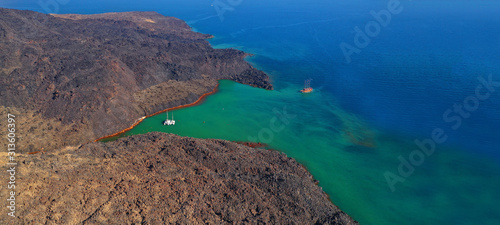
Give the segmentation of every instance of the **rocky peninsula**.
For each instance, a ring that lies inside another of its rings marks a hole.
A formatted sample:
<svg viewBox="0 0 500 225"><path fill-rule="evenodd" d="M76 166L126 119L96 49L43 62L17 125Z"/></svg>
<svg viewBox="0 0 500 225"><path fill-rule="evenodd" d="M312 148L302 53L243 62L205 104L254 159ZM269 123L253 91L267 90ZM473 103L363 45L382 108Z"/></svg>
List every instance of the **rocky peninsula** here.
<svg viewBox="0 0 500 225"><path fill-rule="evenodd" d="M250 65L244 59L246 53L233 49L213 49L206 39L212 36L195 32L183 21L172 17L166 17L154 12L109 13L94 15L47 15L34 12L5 9L0 9L0 106L9 107L11 112L19 112L25 130L24 134L27 151L36 151L42 149L52 149L70 145L75 146L122 130L133 124L137 119L171 107L192 103L202 95L213 90L219 79L228 79L261 88L272 89L268 76Z"/></svg>
<svg viewBox="0 0 500 225"><path fill-rule="evenodd" d="M278 152L258 149L222 140L205 140L180 137L172 134L152 133L124 138L108 143L92 143L95 139L118 132L135 123L137 119L168 108L192 103L215 88L219 79L227 79L261 88L273 89L268 76L250 65L243 59L248 54L234 49L213 49L206 39L212 36L194 32L184 21L152 12L109 13L94 15L48 15L35 12L0 8L0 118L7 118L7 114L16 115L17 161L17 219L8 218L3 206L0 224L156 224L160 223L193 224L356 224L351 218L331 203L309 173L296 161ZM7 151L0 151L2 169L7 169ZM6 136L7 120L1 119L0 134ZM7 140L1 138L0 145L7 150ZM1 189L0 198L7 198L7 190Z"/></svg>

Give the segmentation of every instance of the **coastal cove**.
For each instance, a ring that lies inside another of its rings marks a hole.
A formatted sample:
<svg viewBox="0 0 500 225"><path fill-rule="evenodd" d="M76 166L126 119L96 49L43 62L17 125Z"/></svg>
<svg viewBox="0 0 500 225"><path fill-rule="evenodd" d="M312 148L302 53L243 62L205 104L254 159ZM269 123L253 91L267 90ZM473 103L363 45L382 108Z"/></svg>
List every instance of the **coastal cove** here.
<svg viewBox="0 0 500 225"><path fill-rule="evenodd" d="M103 137L100 138L95 140L94 142L102 141L106 142L107 141L115 140L120 137L121 137L127 132L131 130L138 125L145 119L165 112L184 108L194 106L202 103L207 96L214 94L218 91L219 84L217 84L213 91L206 93L199 97L199 99L192 103L190 103L183 105L177 106L160 111L150 115L139 118L135 123L128 128L114 134Z"/></svg>
<svg viewBox="0 0 500 225"><path fill-rule="evenodd" d="M201 223L220 224L241 221L248 223L285 224L291 221L303 224L358 224L352 218L332 203L307 170L295 160L279 152L253 148L254 142L238 144L223 140L187 138L172 134L150 132L104 143L94 140L101 135L116 132L125 128L122 132L131 131L148 117L143 115L159 115L166 109L181 109L201 103L205 97L216 92L220 80L231 80L264 90L274 90L268 76L243 59L249 55L236 49L213 49L206 40L213 36L193 32L184 21L152 12L132 12L85 15L81 14L44 14L0 7L0 36L4 37L0 43L2 63L0 85L0 95L9 97L0 99L0 114L8 118L8 134L0 133L11 138L0 143L15 151L14 143L21 143L22 149L15 157L2 157L3 169L10 171L16 182L16 186L12 185L8 205L10 218L0 217L0 224L25 224L40 223L63 224L88 223L121 224L154 224L159 223L194 224ZM24 29L18 29L18 21L24 21ZM12 69L3 65L22 65ZM73 41L84 37L87 41ZM16 179L14 172L21 175Z"/></svg>
<svg viewBox="0 0 500 225"><path fill-rule="evenodd" d="M398 36L406 32L406 26L396 21L392 26L394 30L385 35L362 54L353 56L354 63L345 65L343 56L336 52L337 44L349 37L349 30L359 22L356 17L347 14L364 10L369 11L368 7L342 12L330 7L318 14L311 14L305 8L299 18L291 15L279 19L270 12L260 14L263 18L257 19L252 16L255 9L242 7L237 14L226 14L231 20L218 21L218 17L203 16L212 12L193 16L187 11L164 11L164 15L174 15L185 20L199 32L214 35L210 42L214 48L235 48L254 55L246 58L252 65L270 75L276 90L271 92L227 81L221 81L218 93L210 96L200 105L173 111L178 125L167 127L162 125L166 115L159 115L149 118L123 135L131 135L158 131L199 138L210 138L238 141L268 142L268 148L281 151L304 165L318 181L333 203L362 224L419 224L438 223L468 224L480 221L484 224L497 224L500 216L490 210L500 207L494 199L499 199L500 170L494 147L499 144L491 141L496 131L490 130L471 135L480 124L497 123L498 101L489 101L467 124L468 129L450 133L450 140L442 146L407 178L395 184L396 189L393 193L383 173L390 172L396 174L401 163L399 156L406 157L417 148L414 139L425 139L435 126L441 126L442 114L450 104L463 100L463 92L471 88L466 84L478 82L473 74L487 74L491 71L500 71L498 64L478 62L443 44L443 40L432 35L421 35L418 40L410 36L405 39ZM419 19L415 26L431 33L445 25L452 26L448 20L430 27L431 19ZM285 113L295 117L281 130L281 121L276 122L278 132L274 132L270 124L276 116ZM298 93L304 80L311 78L315 91L308 95ZM407 40L430 43L417 51L411 48L401 50L401 46L412 46L411 42ZM433 85L432 92L426 87L436 81L435 75L443 77L441 82L454 85ZM332 19L332 13L354 20L350 21ZM464 50L477 55L484 47ZM475 27L471 25L460 31L469 34ZM451 42L449 37L448 42L456 46L461 42ZM371 148L361 143L369 141ZM300 24L305 20L310 27ZM263 138L259 141L259 132Z"/></svg>
<svg viewBox="0 0 500 225"><path fill-rule="evenodd" d="M177 1L120 1L98 0L80 1L72 0L58 8L57 14L89 14L113 12L148 11L144 15L157 17L152 11L186 21L185 29L200 32L195 39L204 50L217 49L211 60L222 60L217 64L206 63L207 57L190 57L198 60L196 64L182 58L185 46L181 45L155 62L144 57L126 57L133 53L156 56L153 52L160 48L139 46L132 52L123 51L128 65L135 65L141 81L153 81L168 85L149 89L151 82L138 87L116 89L101 84L133 80L138 77L108 76L104 82L86 83L91 87L99 84L100 93L92 103L125 96L105 107L113 112L109 119L107 111L101 110L90 118L78 107L69 108L63 100L73 99L73 89L62 92L41 90L49 104L59 103L20 117L29 118L22 124L43 124L29 144L46 143L52 137L59 137L50 148L73 145L82 140L96 142L84 144L86 153L94 160L109 160L93 154L94 150L107 157L112 145L124 150L130 140L139 140L141 148L121 152L133 159L135 150L142 151L140 160L133 161L138 168L153 155L145 151L152 140L173 141L182 151L184 143L214 144L212 153L228 146L236 146L248 153L261 150L231 143L261 143L267 149L283 153L306 168L318 183L334 205L363 225L477 224L500 225L500 141L500 91L494 92L465 117L460 116L461 126L456 129L442 116L446 112L461 106L482 82L478 77L500 81L500 40L498 12L500 5L493 1L476 2L463 0L401 1L402 10L363 48L347 62L339 44L351 43L356 30L374 20L373 13L387 8L387 1L353 1L321 0L310 3L299 1L244 1L221 13L214 8L213 1L199 0ZM435 151L418 158L423 141L434 137L437 127L447 136L447 140L435 145ZM192 72L207 65L222 69L201 73L193 86L198 85L197 93L185 91L171 101L191 80ZM58 133L51 127L61 119L74 117L91 127L66 127ZM178 68L172 66L186 61L191 67L183 71L186 76L182 82L168 82L180 78L172 74L165 80L156 79ZM11 1L0 6L45 12L35 0L29 4ZM66 117L46 118L32 114L54 109L65 109ZM55 168L38 160L31 168L45 168L32 173L43 173ZM163 126L167 110L175 115L176 126ZM173 58L178 60L165 70L154 70L157 64ZM305 95L298 92L310 78L314 92ZM138 99L151 101L142 106L134 97L137 89L146 90ZM263 78L271 77L258 88L247 85ZM240 77L229 77L230 71L245 64L238 72ZM47 154L31 154L29 159L50 158ZM202 75L212 76L210 85L202 85L206 81ZM155 163L155 167L166 168L174 164ZM244 72L250 67L256 70L248 77ZM195 154L198 149L196 145L187 148ZM71 167L73 162L67 157L65 166ZM130 33L136 35L135 26L130 26ZM13 86L11 93L17 93L18 86ZM387 174L393 174L392 181L387 179ZM28 45L44 43L19 42ZM171 152L165 151L165 156L172 157ZM79 156L77 149L70 156ZM162 147L154 146L160 152Z"/></svg>
<svg viewBox="0 0 500 225"><path fill-rule="evenodd" d="M494 171L499 169L494 161L471 155L466 151L448 147L439 149L440 153L416 169L415 173L402 184L397 183L397 192L391 192L382 174L386 171L397 171L398 159L392 156L402 154L401 149L415 149L414 144L405 137L378 131L355 115L334 104L335 100L319 90L310 95L301 94L296 91L299 86L273 91L269 91L236 83L232 81L222 80L216 94L208 96L202 104L169 112L175 114L176 126L162 126L166 115L160 114L147 118L131 130L105 141L115 140L122 137L157 131L176 134L182 136L210 139L223 139L236 142L245 141L255 141L267 144L267 148L279 150L301 163L310 171L333 202L362 224L408 224L410 218L415 222L410 224L421 224L433 217L435 222L453 220L452 214L446 216L447 210L457 204L472 204L470 199L454 198L471 189L474 182L478 182L482 179L488 179L490 183L482 186L483 193L482 204L493 208L497 204L495 200L486 196L494 195L496 186L500 184L500 180L493 175L481 176L482 170L471 165L480 163ZM259 140L259 133L271 127L271 122L283 129L267 137L268 131ZM464 212L472 213L470 218L476 217L482 213L464 207ZM371 140L373 148L361 145L356 140ZM289 124L277 122L278 114L289 118ZM432 171L441 171L451 176L446 179ZM460 162L465 169L460 171L452 171ZM424 198L423 196L434 196L430 193L440 194L441 198ZM430 192L422 195L411 195L418 190ZM387 213L389 209L399 216L389 217ZM414 218L418 213L427 217L418 219ZM437 190L452 190L442 194ZM460 173L462 180L455 180Z"/></svg>

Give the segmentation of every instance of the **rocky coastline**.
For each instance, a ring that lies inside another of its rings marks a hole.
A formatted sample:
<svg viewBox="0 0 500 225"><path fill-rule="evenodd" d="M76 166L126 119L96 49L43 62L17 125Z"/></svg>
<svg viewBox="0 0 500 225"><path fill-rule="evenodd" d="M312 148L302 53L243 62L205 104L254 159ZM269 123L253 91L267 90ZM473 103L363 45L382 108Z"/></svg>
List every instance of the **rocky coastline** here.
<svg viewBox="0 0 500 225"><path fill-rule="evenodd" d="M171 134L154 132L147 134L132 136L105 143L99 142L86 144L79 148L69 148L42 154L18 156L21 161L19 173L19 189L16 224L217 224L356 224L348 215L341 211L328 200L328 196L315 183L310 173L293 159L275 151L252 148L224 140L208 140L183 137ZM1 217L0 224L13 224L9 218Z"/></svg>
<svg viewBox="0 0 500 225"><path fill-rule="evenodd" d="M254 68L243 59L248 54L234 49L213 49L206 39L214 36L194 32L184 21L152 12L109 13L93 15L48 15L35 12L0 8L0 118L6 118L8 114L16 115L17 164L16 219L7 216L7 207L2 207L0 224L253 224L358 224L333 204L306 169L294 160L279 152L260 149L258 143L237 143L221 140L204 140L154 132L120 139L116 141L104 143L93 141L102 137L121 132L145 117L175 107L184 107L199 103L207 94L215 92L219 79L227 79L256 87L272 90L272 84L265 73ZM7 152L1 151L0 157L1 168L7 170ZM0 198L7 198L7 190L1 189ZM6 120L0 120L0 127L7 127ZM6 136L6 130L0 128L0 136ZM7 146L7 141L1 138L0 145Z"/></svg>
<svg viewBox="0 0 500 225"><path fill-rule="evenodd" d="M0 66L0 103L3 114L7 108L12 112L19 112L24 126L21 135L25 140L27 153L42 149L55 149L70 145L75 146L124 130L135 123L137 119L169 108L194 103L204 94L213 91L219 79L227 79L261 88L273 89L268 76L245 61L246 53L233 49L213 49L206 39L212 35L194 32L184 21L152 12L111 13L92 15L48 15L35 12L7 9L0 9Z"/></svg>

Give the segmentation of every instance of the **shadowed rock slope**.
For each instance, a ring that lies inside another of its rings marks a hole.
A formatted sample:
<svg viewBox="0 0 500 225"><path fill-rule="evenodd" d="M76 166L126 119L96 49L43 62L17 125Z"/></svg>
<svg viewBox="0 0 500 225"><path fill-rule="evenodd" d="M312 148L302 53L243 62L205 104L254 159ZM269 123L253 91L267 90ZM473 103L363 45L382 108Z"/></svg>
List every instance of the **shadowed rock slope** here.
<svg viewBox="0 0 500 225"><path fill-rule="evenodd" d="M165 223L186 224L357 224L352 219L331 203L320 187L314 184L313 177L296 161L279 152L252 148L222 140L203 140L155 132L120 139L114 142L85 144L79 149L68 149L45 154L19 156L22 162L20 169L18 205L18 224L161 224ZM8 224L13 221L7 218L0 224Z"/></svg>
<svg viewBox="0 0 500 225"><path fill-rule="evenodd" d="M264 73L250 66L243 58L248 54L234 49L213 49L206 40L210 35L193 32L184 21L152 12L109 13L94 15L48 15L35 12L6 9L0 8L0 106L5 106L1 110L17 111L28 126L18 130L25 141L27 151L35 151L42 148L51 149L63 146L76 145L118 132L130 126L140 117L171 107L194 102L203 94L212 91L216 85L218 79L228 79L261 88L272 89L268 76ZM43 145L35 140L53 139L49 145ZM47 121L39 124L40 120Z"/></svg>

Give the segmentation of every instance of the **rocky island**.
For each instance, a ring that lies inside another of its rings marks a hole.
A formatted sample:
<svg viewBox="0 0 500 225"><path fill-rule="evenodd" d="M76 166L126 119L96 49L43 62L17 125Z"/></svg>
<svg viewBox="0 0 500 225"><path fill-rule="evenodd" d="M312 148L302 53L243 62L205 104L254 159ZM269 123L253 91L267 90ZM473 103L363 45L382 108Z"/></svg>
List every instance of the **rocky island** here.
<svg viewBox="0 0 500 225"><path fill-rule="evenodd" d="M3 206L0 224L150 224L167 223L190 224L239 224L243 223L296 224L356 224L353 220L329 201L326 194L315 183L311 175L296 161L278 152L253 148L225 141L184 138L172 134L152 133L129 137L106 143L91 143L96 139L125 129L142 117L172 107L194 102L202 95L213 90L221 78L261 88L273 89L268 76L250 65L244 60L246 53L233 49L213 49L206 39L212 36L194 32L184 21L152 12L109 13L94 15L49 15L28 11L0 9L0 116L5 119L9 113L16 116L17 160L16 219L9 218ZM7 151L1 151L2 169L7 170ZM6 136L7 120L1 119L1 136ZM1 138L0 145L7 150L7 140ZM7 199L8 191L3 188L0 197Z"/></svg>

